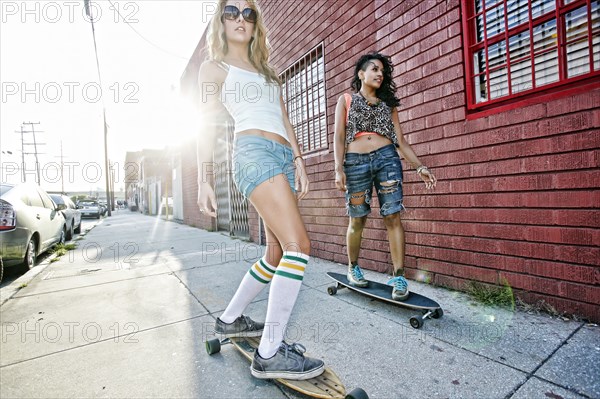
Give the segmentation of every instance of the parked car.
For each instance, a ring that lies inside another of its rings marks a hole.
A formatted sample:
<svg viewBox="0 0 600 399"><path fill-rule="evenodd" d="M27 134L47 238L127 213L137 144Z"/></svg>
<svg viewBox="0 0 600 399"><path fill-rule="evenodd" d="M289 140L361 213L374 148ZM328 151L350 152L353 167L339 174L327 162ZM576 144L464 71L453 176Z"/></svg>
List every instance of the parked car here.
<svg viewBox="0 0 600 399"><path fill-rule="evenodd" d="M98 201L94 200L80 200L77 205L77 208L80 209L83 217L94 217L98 220L100 218L102 211Z"/></svg>
<svg viewBox="0 0 600 399"><path fill-rule="evenodd" d="M72 240L74 233L78 234L81 233L81 223L82 215L80 210L76 206L73 202L68 196L61 194L50 194L50 196L54 202L58 205L65 205L65 209L62 210L63 216L65 217L67 229L66 240Z"/></svg>
<svg viewBox="0 0 600 399"><path fill-rule="evenodd" d="M101 215L105 217L108 211L108 206L106 202L100 201L99 202Z"/></svg>
<svg viewBox="0 0 600 399"><path fill-rule="evenodd" d="M20 266L24 272L34 266L37 256L58 243L64 243L67 229L65 219L61 211L65 205L56 205L45 191L36 185L28 184L21 184L15 185L0 183L0 249L0 256L3 260L4 267Z"/></svg>

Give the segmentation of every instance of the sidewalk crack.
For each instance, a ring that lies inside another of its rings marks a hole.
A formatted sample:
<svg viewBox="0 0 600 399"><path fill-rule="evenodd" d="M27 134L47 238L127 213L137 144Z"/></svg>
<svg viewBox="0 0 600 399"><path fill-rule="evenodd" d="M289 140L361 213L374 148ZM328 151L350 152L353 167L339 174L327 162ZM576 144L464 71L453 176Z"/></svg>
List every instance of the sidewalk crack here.
<svg viewBox="0 0 600 399"><path fill-rule="evenodd" d="M540 380L566 390L570 392L581 396L586 398L593 399L590 397L580 392L578 392L570 388L546 379L542 377L535 375L539 369L545 365L560 349L564 347L573 336L583 328L584 323L582 323L566 338L533 370L529 373L526 373L526 377L524 382L513 389L504 399L511 399L517 391L534 377Z"/></svg>

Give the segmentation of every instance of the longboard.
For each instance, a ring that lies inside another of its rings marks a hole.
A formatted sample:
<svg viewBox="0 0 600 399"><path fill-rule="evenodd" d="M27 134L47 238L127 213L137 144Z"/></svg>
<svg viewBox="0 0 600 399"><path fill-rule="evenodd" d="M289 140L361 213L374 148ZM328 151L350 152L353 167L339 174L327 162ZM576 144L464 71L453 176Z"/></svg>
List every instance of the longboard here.
<svg viewBox="0 0 600 399"><path fill-rule="evenodd" d="M347 394L344 386L337 375L329 368L326 367L324 372L320 375L311 379L305 380L292 380L279 378L274 380L302 394L315 398L330 399L368 399L368 396L364 390L357 388ZM212 355L219 352L222 345L231 343L245 358L251 362L258 347L260 342L260 337L232 337L221 340L217 338L211 339L206 341L206 349L208 354Z"/></svg>
<svg viewBox="0 0 600 399"><path fill-rule="evenodd" d="M407 308L421 311L422 315L416 316L412 316L409 320L411 326L417 329L421 327L426 319L432 318L436 319L443 316L443 310L437 302L427 297L411 291L406 299L401 301L393 300L391 296L393 288L392 286L369 280L367 287L357 287L350 284L346 275L332 272L326 274L337 283L327 288L328 295L335 295L338 289L346 288L377 299L383 301Z"/></svg>

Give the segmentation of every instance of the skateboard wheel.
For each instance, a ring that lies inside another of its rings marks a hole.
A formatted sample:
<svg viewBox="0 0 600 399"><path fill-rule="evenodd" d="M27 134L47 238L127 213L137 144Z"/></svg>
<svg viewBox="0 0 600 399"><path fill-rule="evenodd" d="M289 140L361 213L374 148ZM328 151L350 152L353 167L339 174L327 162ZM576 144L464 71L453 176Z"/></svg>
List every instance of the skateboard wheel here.
<svg viewBox="0 0 600 399"><path fill-rule="evenodd" d="M328 294L331 295L335 295L337 292L337 287L333 286L329 286L327 289Z"/></svg>
<svg viewBox="0 0 600 399"><path fill-rule="evenodd" d="M208 340L205 343L206 350L209 356L217 353L220 352L221 346L220 340L216 338Z"/></svg>
<svg viewBox="0 0 600 399"><path fill-rule="evenodd" d="M444 313L442 309L443 308L437 308L433 313L431 317L435 319L438 319L442 317Z"/></svg>
<svg viewBox="0 0 600 399"><path fill-rule="evenodd" d="M423 321L420 317L414 316L409 319L409 321L412 328L418 329L423 325Z"/></svg>
<svg viewBox="0 0 600 399"><path fill-rule="evenodd" d="M369 398L367 394L363 389L359 388L355 388L355 389L351 391L348 395L345 396L345 399L367 399Z"/></svg>

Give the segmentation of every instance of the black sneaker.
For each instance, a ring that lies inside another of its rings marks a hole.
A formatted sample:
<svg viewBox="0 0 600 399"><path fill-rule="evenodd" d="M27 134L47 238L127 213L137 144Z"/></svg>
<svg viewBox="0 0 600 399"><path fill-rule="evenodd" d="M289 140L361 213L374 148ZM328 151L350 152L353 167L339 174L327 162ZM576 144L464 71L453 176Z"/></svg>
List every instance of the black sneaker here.
<svg viewBox="0 0 600 399"><path fill-rule="evenodd" d="M264 323L254 321L248 316L241 315L241 316L231 323L227 324L217 318L215 325L215 333L229 337L258 337L262 335L264 327Z"/></svg>
<svg viewBox="0 0 600 399"><path fill-rule="evenodd" d="M283 341L280 347L274 356L268 359L263 359L258 353L257 349L251 367L251 374L255 377L261 379L273 379L280 378L292 380L305 380L316 377L323 373L325 369L324 363L322 360L306 357L304 355L305 349L302 345L297 343L290 345Z"/></svg>

